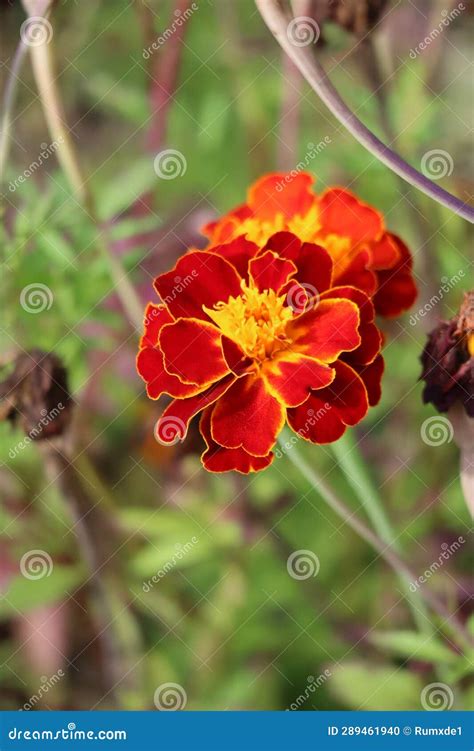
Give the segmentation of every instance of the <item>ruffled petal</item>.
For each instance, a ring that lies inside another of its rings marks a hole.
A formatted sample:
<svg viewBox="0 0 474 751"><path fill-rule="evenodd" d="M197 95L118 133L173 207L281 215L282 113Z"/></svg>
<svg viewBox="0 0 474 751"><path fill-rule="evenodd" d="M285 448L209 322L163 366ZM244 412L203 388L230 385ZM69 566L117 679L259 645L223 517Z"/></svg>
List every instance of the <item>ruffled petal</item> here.
<svg viewBox="0 0 474 751"><path fill-rule="evenodd" d="M146 384L147 395L152 399L158 399L161 395L166 394L176 398L181 398L191 396L197 394L203 388L193 385L182 383L178 377L167 372L164 366L163 355L159 349L150 347L145 347L139 351L136 363L138 372Z"/></svg>
<svg viewBox="0 0 474 751"><path fill-rule="evenodd" d="M401 255L396 243L390 233L384 232L380 239L370 243L370 254L371 258L370 263L370 268L374 270L381 270L393 268L397 264L400 259Z"/></svg>
<svg viewBox="0 0 474 751"><path fill-rule="evenodd" d="M323 233L349 237L357 244L363 242L378 239L384 230L384 225L382 217L377 211L361 201L349 191L341 188L334 188L326 191L321 197L319 202L320 212L320 220Z"/></svg>
<svg viewBox="0 0 474 751"><path fill-rule="evenodd" d="M244 474L260 471L264 469L270 465L274 457L272 451L263 457L254 456L246 452L243 448L229 449L221 446L214 441L211 434L211 414L214 407L210 407L203 412L200 421L200 431L206 443L207 447L201 458L204 466L208 471L215 472L226 472L234 470Z"/></svg>
<svg viewBox="0 0 474 751"><path fill-rule="evenodd" d="M266 361L262 368L262 375L267 385L269 391L287 407L295 407L306 401L312 389L316 390L327 386L334 380L335 372L332 368L309 357L296 353L289 352L270 360Z"/></svg>
<svg viewBox="0 0 474 751"><path fill-rule="evenodd" d="M198 319L188 318L182 318L164 326L160 332L159 341L163 354L165 368L170 373L179 377L182 382L194 384L204 387L224 377L230 371L223 353L220 331L214 325Z"/></svg>
<svg viewBox="0 0 474 751"><path fill-rule="evenodd" d="M333 362L344 352L352 351L360 345L361 338L358 332L360 317L357 305L348 299L341 299L321 300L315 309L306 312L288 323L286 330L287 335L292 341L291 349L324 362Z"/></svg>
<svg viewBox="0 0 474 751"><path fill-rule="evenodd" d="M234 375L229 375L218 383L213 385L198 395L187 398L174 400L167 407L157 422L155 429L155 436L162 444L172 444L185 439L191 419L204 409L218 400L232 385L237 380Z"/></svg>
<svg viewBox="0 0 474 751"><path fill-rule="evenodd" d="M379 352L382 342L382 338L380 332L374 322L375 309L371 300L364 292L353 287L347 286L343 287L337 286L322 294L321 299L342 298L348 299L352 301L358 306L360 313L360 320L359 333L361 340L359 347L344 356L344 359L351 363L367 364L373 361Z"/></svg>
<svg viewBox="0 0 474 751"><path fill-rule="evenodd" d="M210 222L201 228L201 232L206 236L214 243L226 243L233 239L238 234L238 227L240 223L252 215L251 209L245 204L234 209L224 216L215 221Z"/></svg>
<svg viewBox="0 0 474 751"><path fill-rule="evenodd" d="M345 431L346 426L356 424L365 417L369 407L367 392L363 381L351 367L342 362L335 363L336 377L330 386L312 393L306 402L294 409L289 409L287 415L289 424L301 437L314 443L321 444L329 443L339 439Z"/></svg>
<svg viewBox="0 0 474 751"><path fill-rule="evenodd" d="M384 370L384 360L382 355L378 355L373 362L366 366L362 367L354 366L365 385L368 395L369 405L374 406L379 403L381 396L381 381Z"/></svg>
<svg viewBox="0 0 474 751"><path fill-rule="evenodd" d="M146 306L144 321L144 332L140 340L139 348L142 348L147 346L152 347L156 346L158 342L158 337L162 327L174 320L165 305L157 305L150 303Z"/></svg>
<svg viewBox="0 0 474 751"><path fill-rule="evenodd" d="M378 290L374 297L374 302L377 313L387 317L395 317L411 307L417 298L417 289L412 274L412 267L413 263L411 254L408 248L399 237L388 233L390 237L397 246L400 255L399 262L391 269L377 272Z"/></svg>
<svg viewBox="0 0 474 751"><path fill-rule="evenodd" d="M275 173L264 176L255 182L248 191L248 205L254 214L263 219L272 219L275 215L280 214L287 218L292 217L297 214L304 215L313 205L315 198L311 189L314 179L310 174L302 172L293 177L284 173Z"/></svg>
<svg viewBox="0 0 474 751"><path fill-rule="evenodd" d="M218 254L205 251L192 251L181 258L172 271L160 275L155 281L155 288L168 309L175 318L188 317L209 320L203 309L204 305L212 308L217 301L227 300L231 296L238 296L241 292L241 277L230 263Z"/></svg>
<svg viewBox="0 0 474 751"><path fill-rule="evenodd" d="M333 261L327 250L320 245L312 243L303 243L293 234L289 232L279 232L270 237L265 247L290 260L295 264L297 269L296 278L299 284L312 290L316 290L319 294L330 287L333 271Z"/></svg>
<svg viewBox="0 0 474 751"><path fill-rule="evenodd" d="M359 250L349 262L347 266L342 266L340 271L337 264L334 272L334 284L341 285L348 285L353 286L364 291L367 295L372 296L377 288L377 274L369 269L370 261L370 254L368 250Z"/></svg>
<svg viewBox="0 0 474 751"><path fill-rule="evenodd" d="M225 448L242 448L247 452L255 456L265 457L270 452L285 422L285 410L278 400L268 391L262 378L254 375L248 375L239 379L218 402L212 414L211 423L211 429L213 440Z"/></svg>
<svg viewBox="0 0 474 751"><path fill-rule="evenodd" d="M279 258L277 254L271 251L267 251L249 261L249 277L260 292L271 289L278 293L296 271L296 265L291 261L283 258Z"/></svg>
<svg viewBox="0 0 474 751"><path fill-rule="evenodd" d="M220 255L230 262L238 272L242 278L248 281L248 266L251 259L258 253L259 249L258 245L248 240L242 234L232 241L217 245L212 245L208 247L207 251Z"/></svg>

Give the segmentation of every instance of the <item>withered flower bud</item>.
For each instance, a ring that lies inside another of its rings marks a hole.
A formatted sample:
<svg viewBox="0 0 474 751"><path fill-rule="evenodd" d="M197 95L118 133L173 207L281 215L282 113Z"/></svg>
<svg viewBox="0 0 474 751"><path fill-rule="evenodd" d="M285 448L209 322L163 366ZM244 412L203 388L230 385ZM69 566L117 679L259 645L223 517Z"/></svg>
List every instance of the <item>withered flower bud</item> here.
<svg viewBox="0 0 474 751"><path fill-rule="evenodd" d="M430 334L421 358L423 369L421 378L426 384L423 393L423 403L433 403L440 412L446 412L457 402L461 402L469 417L474 417L474 290L466 294L458 315L446 322L441 322Z"/></svg>
<svg viewBox="0 0 474 751"><path fill-rule="evenodd" d="M67 372L57 356L35 348L29 352L20 354L13 363L13 370L7 378L0 382L0 419L6 419L15 424L19 424L31 440L41 440L62 434L70 421L72 406L72 400L68 390Z"/></svg>

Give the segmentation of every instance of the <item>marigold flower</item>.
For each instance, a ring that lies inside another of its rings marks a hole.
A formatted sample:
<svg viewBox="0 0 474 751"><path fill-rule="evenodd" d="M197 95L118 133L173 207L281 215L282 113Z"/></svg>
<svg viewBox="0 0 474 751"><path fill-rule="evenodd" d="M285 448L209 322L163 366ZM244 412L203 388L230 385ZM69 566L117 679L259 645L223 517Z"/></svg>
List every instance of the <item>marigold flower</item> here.
<svg viewBox="0 0 474 751"><path fill-rule="evenodd" d="M400 238L386 230L382 215L344 188L330 188L318 197L312 190L313 176L300 171L297 175L280 173L266 175L255 182L249 189L247 203L232 210L222 218L205 226L202 231L211 239L211 244L227 242L241 235L258 244L265 244L274 233L284 230L292 232L303 241L322 244L330 254L334 264L333 284L355 286L373 297L376 313L392 318L410 307L418 294L412 276L412 257L407 247Z"/></svg>
<svg viewBox="0 0 474 751"><path fill-rule="evenodd" d="M333 260L322 246L305 242L285 231L272 236L263 246L242 238L201 251L191 250L179 260L173 270L159 276L153 284L163 303L148 305L136 366L153 400L167 393L173 399L158 422L154 433L159 441L170 444L184 439L191 419L201 412L200 430L207 447L201 459L206 469L216 472L235 470L245 473L266 468L273 459L272 450L285 421L304 438L317 444L336 441L349 425L356 425L379 398L383 361L380 352L381 336L374 322L374 307L367 294L349 285L333 286Z"/></svg>

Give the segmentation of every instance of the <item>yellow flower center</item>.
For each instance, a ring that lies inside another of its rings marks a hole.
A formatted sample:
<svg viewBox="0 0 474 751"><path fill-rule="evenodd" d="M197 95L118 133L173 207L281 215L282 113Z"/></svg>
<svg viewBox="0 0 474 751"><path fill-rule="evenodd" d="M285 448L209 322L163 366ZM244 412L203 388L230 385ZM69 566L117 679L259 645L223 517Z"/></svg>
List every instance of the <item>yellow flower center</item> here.
<svg viewBox="0 0 474 751"><path fill-rule="evenodd" d="M278 296L274 290L265 290L261 293L255 286L242 283L242 294L238 297L230 297L227 302L218 302L212 310L204 306L204 310L220 329L222 333L240 345L244 352L250 357L261 362L273 356L276 352L284 347L287 340L285 333L286 325L293 316L293 310L285 305L286 296Z"/></svg>
<svg viewBox="0 0 474 751"><path fill-rule="evenodd" d="M353 256L353 247L349 237L333 234L324 235L321 231L321 226L319 222L319 214L317 205L313 205L305 215L298 214L286 219L282 213L278 213L270 220L263 220L257 217L251 217L245 220L239 225L238 234L245 234L248 240L257 244L262 247L273 234L282 231L288 231L293 233L303 242L310 242L322 245L329 253L333 259L335 274L341 274L349 264Z"/></svg>

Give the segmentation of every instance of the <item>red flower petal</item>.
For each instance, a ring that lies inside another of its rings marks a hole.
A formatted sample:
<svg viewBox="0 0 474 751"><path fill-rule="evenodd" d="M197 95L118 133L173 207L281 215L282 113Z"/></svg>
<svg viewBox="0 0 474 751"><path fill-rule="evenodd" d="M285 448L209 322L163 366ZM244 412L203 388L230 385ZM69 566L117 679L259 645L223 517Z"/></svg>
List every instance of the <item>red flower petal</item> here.
<svg viewBox="0 0 474 751"><path fill-rule="evenodd" d="M173 321L174 320L165 305L157 305L150 303L146 306L144 321L144 332L139 344L140 348L148 346L153 347L157 346L159 332L164 325Z"/></svg>
<svg viewBox="0 0 474 751"><path fill-rule="evenodd" d="M189 424L193 417L220 398L232 385L237 378L230 374L218 383L213 385L198 395L183 399L177 399L169 404L158 421L155 430L155 435L160 442L164 444L170 444L174 443L178 440L183 440L186 436Z"/></svg>
<svg viewBox="0 0 474 751"><path fill-rule="evenodd" d="M382 217L377 211L359 200L350 192L341 188L334 188L326 191L320 198L320 220L324 234L333 234L350 237L356 243L378 239L384 229Z"/></svg>
<svg viewBox="0 0 474 751"><path fill-rule="evenodd" d="M294 177L281 173L275 173L264 176L255 182L248 192L248 205L254 213L263 219L272 219L278 212L288 218L298 214L305 215L315 201L315 197L311 189L314 179L310 174L301 172Z"/></svg>
<svg viewBox="0 0 474 751"><path fill-rule="evenodd" d="M288 352L264 363L262 370L262 375L270 391L287 407L295 407L303 403L308 397L311 389L318 389L328 386L335 377L335 371L326 365L301 354Z"/></svg>
<svg viewBox="0 0 474 751"><path fill-rule="evenodd" d="M364 367L356 368L359 375L363 381L367 391L370 406L374 406L379 403L381 396L381 380L384 370L384 360L381 354L371 363Z"/></svg>
<svg viewBox="0 0 474 751"><path fill-rule="evenodd" d="M249 264L249 274L258 290L261 291L272 289L279 292L282 287L295 272L296 268L295 264L290 260L279 258L275 252L267 251L251 260Z"/></svg>
<svg viewBox="0 0 474 751"><path fill-rule="evenodd" d="M164 326L160 334L159 343L163 353L165 367L167 371L179 377L182 382L205 386L220 379L230 371L223 353L220 331L213 325L202 320L187 318L182 318Z"/></svg>
<svg viewBox="0 0 474 751"><path fill-rule="evenodd" d="M173 270L159 276L155 281L154 285L161 298L175 318L184 317L190 317L208 320L207 315L203 311L203 305L211 308L219 301L227 301L230 296L238 296L241 292L241 279L235 268L227 261L217 254L205 251L192 251L181 258Z"/></svg>
<svg viewBox="0 0 474 751"><path fill-rule="evenodd" d="M249 261L259 252L259 247L254 243L249 241L242 234L235 239L224 244L209 246L208 251L222 256L233 265L243 279L248 280L248 267Z"/></svg>
<svg viewBox="0 0 474 751"><path fill-rule="evenodd" d="M329 443L339 439L344 432L347 425L355 425L365 416L368 410L368 401L367 392L363 382L354 370L343 362L337 362L335 366L336 372L336 378L327 388L312 392L308 400L297 408L288 410L288 422L295 432L305 439L318 444Z"/></svg>
<svg viewBox="0 0 474 751"><path fill-rule="evenodd" d="M359 250L351 260L346 268L344 268L342 272L338 272L337 265L334 274L334 283L338 285L349 285L360 289L370 296L372 296L377 288L377 277L376 272L371 271L368 267L370 263L370 256L368 250Z"/></svg>
<svg viewBox="0 0 474 751"><path fill-rule="evenodd" d="M255 456L265 457L270 452L285 422L285 410L275 397L268 392L262 379L253 375L248 375L239 379L219 401L214 409L211 422L213 440L225 448L242 448L249 453Z"/></svg>
<svg viewBox="0 0 474 751"><path fill-rule="evenodd" d="M354 302L342 299L321 300L315 309L306 312L288 323L286 330L293 343L291 349L315 358L320 361L332 362L338 358L341 353L353 350L360 345L361 339L358 330L360 319L358 307Z"/></svg>
<svg viewBox="0 0 474 751"><path fill-rule="evenodd" d="M417 296L417 289L412 276L412 269L413 261L409 250L400 238L389 233L389 235L396 244L401 257L395 267L389 270L377 272L377 276L379 288L374 297L374 302L377 313L387 317L394 317L411 307Z"/></svg>
<svg viewBox="0 0 474 751"><path fill-rule="evenodd" d="M361 343L359 347L348 354L344 355L344 359L351 363L359 363L366 364L372 362L379 352L382 341L381 335L377 327L373 322L375 310L372 302L368 296L362 291L350 286L342 287L337 286L322 294L321 299L344 298L351 300L358 306L360 313L360 320L359 333L361 337Z"/></svg>
<svg viewBox="0 0 474 751"><path fill-rule="evenodd" d="M317 290L319 294L330 287L333 270L333 261L327 250L320 245L309 243L302 243L296 236L289 232L279 232L269 238L265 247L292 261L297 267L296 277L299 283Z"/></svg>
<svg viewBox="0 0 474 751"><path fill-rule="evenodd" d="M239 224L244 220L252 215L251 209L245 204L243 204L216 221L212 221L201 228L201 232L215 243L225 243L232 239L235 235Z"/></svg>
<svg viewBox="0 0 474 751"><path fill-rule="evenodd" d="M392 236L388 232L384 232L382 236L379 240L370 243L370 256L371 254L370 269L377 270L390 269L396 265L400 259L400 252Z"/></svg>
<svg viewBox="0 0 474 751"><path fill-rule="evenodd" d="M235 470L245 474L262 470L271 464L274 456L271 452L266 456L260 457L254 456L246 452L243 448L229 449L221 446L214 441L211 434L211 414L214 407L210 407L203 412L200 421L200 431L207 445L207 449L203 454L201 458L204 466L208 471L217 472L224 472Z"/></svg>
<svg viewBox="0 0 474 751"><path fill-rule="evenodd" d="M162 352L156 348L146 347L139 351L137 358L137 370L139 374L145 382L148 396L152 399L158 399L163 393L177 398L190 396L198 393L203 389L194 385L184 384L175 376L168 373L164 366Z"/></svg>

